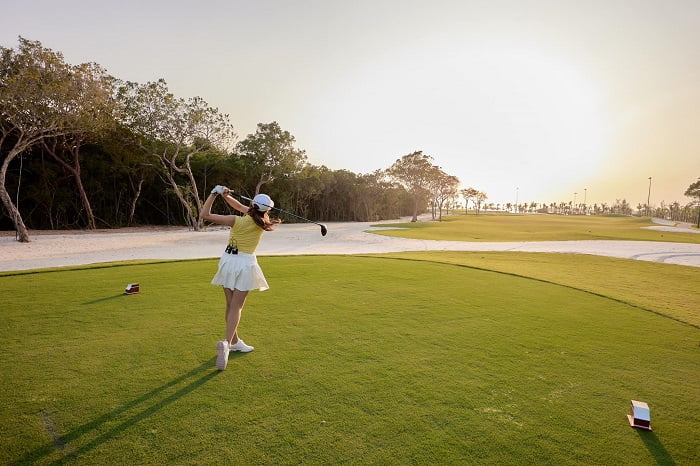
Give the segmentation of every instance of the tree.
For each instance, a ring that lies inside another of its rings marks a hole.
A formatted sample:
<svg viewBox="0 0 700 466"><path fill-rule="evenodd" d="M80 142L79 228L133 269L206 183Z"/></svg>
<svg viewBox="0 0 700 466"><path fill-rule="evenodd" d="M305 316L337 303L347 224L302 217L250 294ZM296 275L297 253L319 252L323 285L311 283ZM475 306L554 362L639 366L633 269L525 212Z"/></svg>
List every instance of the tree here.
<svg viewBox="0 0 700 466"><path fill-rule="evenodd" d="M128 198L129 209L127 214L117 215L115 219L117 224L131 226L135 220L137 205L146 185L157 185L157 171L147 153L134 143L138 139L129 128L120 124L114 126L101 142L101 148L108 156L108 162L111 166L111 171L122 182L121 189L124 196ZM150 202L150 198L145 201Z"/></svg>
<svg viewBox="0 0 700 466"><path fill-rule="evenodd" d="M21 154L40 144L53 138L65 137L77 129L78 121L92 109L82 107L82 96L79 86L75 86L75 77L72 67L65 63L62 54L43 47L39 41L31 41L20 37L17 51L0 46L0 153L3 159L0 168L0 198L14 225L20 242L29 242L28 232L18 208L14 204L6 188L7 171L11 161ZM67 113L75 118L66 118Z"/></svg>
<svg viewBox="0 0 700 466"><path fill-rule="evenodd" d="M613 207L613 212L620 215L631 215L632 209L630 205L626 199L616 199L615 203Z"/></svg>
<svg viewBox="0 0 700 466"><path fill-rule="evenodd" d="M187 100L177 98L169 92L166 82L162 79L142 85L128 81L119 88L117 96L121 108L120 119L136 136L136 144L157 161L157 166L181 204L188 224L196 231L200 230L203 222L199 215L203 204L200 198L195 177L191 165L193 157L205 151L226 149L235 136L228 116L211 107L201 97L194 97Z"/></svg>
<svg viewBox="0 0 700 466"><path fill-rule="evenodd" d="M700 177L696 182L692 183L687 189L684 194L689 197L694 198L698 205L697 227L700 228Z"/></svg>
<svg viewBox="0 0 700 466"><path fill-rule="evenodd" d="M301 217L311 218L318 215L317 212L312 212L312 209L318 205L318 202L323 194L325 184L326 174L329 170L324 166L318 167L307 163L296 176L284 180L284 183L279 183L283 186L276 186L276 188L281 188L273 198L281 205L288 205L292 211L297 212Z"/></svg>
<svg viewBox="0 0 700 466"><path fill-rule="evenodd" d="M484 192L478 191L475 198L476 208L476 215L478 215L481 209L481 207L484 201L488 198L486 193Z"/></svg>
<svg viewBox="0 0 700 466"><path fill-rule="evenodd" d="M413 196L413 207L412 222L417 222L417 218L420 202L425 200L430 182L433 168L432 157L423 154L422 151L416 151L395 161L393 165L387 170L387 174L393 179L404 187Z"/></svg>
<svg viewBox="0 0 700 466"><path fill-rule="evenodd" d="M470 187L470 188L463 189L460 191L465 200L465 214L468 214L468 204L470 199L475 199L479 192L479 191L474 188Z"/></svg>
<svg viewBox="0 0 700 466"><path fill-rule="evenodd" d="M287 131L283 131L277 122L273 121L267 124L259 123L255 133L249 135L237 144L236 151L237 156L245 160L246 176L256 180L254 194L258 194L263 185L271 182L280 177L290 177L300 172L304 166L307 158L304 150L296 149L294 145L296 141L294 136Z"/></svg>
<svg viewBox="0 0 700 466"><path fill-rule="evenodd" d="M433 194L434 192L434 199L439 211L439 220L441 222L443 205L449 199L455 196L457 192L459 184L459 179L455 176L446 174L443 170L438 167L435 167L435 175Z"/></svg>
<svg viewBox="0 0 700 466"><path fill-rule="evenodd" d="M65 107L63 116L66 121L66 125L72 128L70 132L56 137L42 139L42 148L67 171L71 174L76 184L87 219L87 225L89 229L96 229L95 217L89 199L81 178L81 147L88 142L96 142L115 122L114 118L112 94L112 79L100 66L93 63L88 63L72 67L72 90L73 100L72 105Z"/></svg>
<svg viewBox="0 0 700 466"><path fill-rule="evenodd" d="M391 188L390 184L386 180L386 173L381 170L377 170L372 173L360 175L359 181L362 188L359 195L361 214L358 220L363 221L380 220L384 214L381 209L389 203L387 194Z"/></svg>

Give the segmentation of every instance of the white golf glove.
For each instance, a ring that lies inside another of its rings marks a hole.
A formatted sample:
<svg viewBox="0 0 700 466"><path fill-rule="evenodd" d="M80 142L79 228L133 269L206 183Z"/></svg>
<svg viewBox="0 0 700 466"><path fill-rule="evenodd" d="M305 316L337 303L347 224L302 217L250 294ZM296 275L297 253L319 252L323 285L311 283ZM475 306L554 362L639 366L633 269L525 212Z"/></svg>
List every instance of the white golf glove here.
<svg viewBox="0 0 700 466"><path fill-rule="evenodd" d="M223 189L224 187L220 185L216 185L211 192L211 194L216 194L223 195L224 193Z"/></svg>

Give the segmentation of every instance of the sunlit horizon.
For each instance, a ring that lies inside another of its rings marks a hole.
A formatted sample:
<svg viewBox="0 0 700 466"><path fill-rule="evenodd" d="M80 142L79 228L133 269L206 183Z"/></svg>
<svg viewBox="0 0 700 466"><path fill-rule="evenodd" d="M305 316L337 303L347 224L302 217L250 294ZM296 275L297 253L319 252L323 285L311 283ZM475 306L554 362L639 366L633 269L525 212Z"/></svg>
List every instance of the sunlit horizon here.
<svg viewBox="0 0 700 466"><path fill-rule="evenodd" d="M127 2L99 4L84 1L54 2L33 0L5 5L0 25L0 44L16 48L19 35L63 53L68 63L97 62L119 79L143 82L164 78L178 97L200 96L229 115L240 138L255 131L256 124L275 121L292 133L312 164L364 173L387 168L397 159L418 149L434 157L434 163L459 178L463 186L485 191L492 203L538 202L611 203L623 198L634 208L650 199L652 205L691 202L682 192L700 176L700 1L650 2L635 6L621 0L604 2L508 2L496 5L475 2L439 1L428 4L409 1L307 2L214 2L195 8L188 2Z"/></svg>

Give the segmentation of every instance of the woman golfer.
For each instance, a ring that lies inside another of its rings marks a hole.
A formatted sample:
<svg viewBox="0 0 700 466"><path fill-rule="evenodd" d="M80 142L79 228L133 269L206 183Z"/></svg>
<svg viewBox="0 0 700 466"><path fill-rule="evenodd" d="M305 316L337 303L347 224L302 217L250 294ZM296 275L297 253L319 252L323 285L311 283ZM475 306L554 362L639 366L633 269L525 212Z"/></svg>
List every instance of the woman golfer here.
<svg viewBox="0 0 700 466"><path fill-rule="evenodd" d="M218 269L211 284L223 286L226 300L226 338L217 344L218 355L216 365L219 370L224 370L227 366L229 351L250 352L255 348L248 345L238 336L237 329L248 292L257 289L263 291L270 288L257 261L255 252L264 231L271 231L280 220L269 219L269 210L275 205L267 194L259 194L254 197L252 207L246 207L230 195L230 189L217 185L205 201L202 218L210 222L231 227L228 244L219 262ZM211 208L218 193L234 209L246 215L242 216L211 214Z"/></svg>

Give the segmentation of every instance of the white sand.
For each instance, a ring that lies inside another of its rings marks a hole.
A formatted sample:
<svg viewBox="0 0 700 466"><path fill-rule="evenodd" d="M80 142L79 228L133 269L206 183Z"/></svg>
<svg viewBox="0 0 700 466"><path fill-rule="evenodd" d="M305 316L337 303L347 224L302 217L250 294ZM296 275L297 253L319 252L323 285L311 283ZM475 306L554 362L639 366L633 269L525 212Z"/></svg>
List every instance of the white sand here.
<svg viewBox="0 0 700 466"><path fill-rule="evenodd" d="M282 224L273 232L265 234L257 252L258 256L271 255L345 254L435 250L480 251L550 252L588 254L677 264L700 267L700 244L632 241L559 241L537 242L469 242L418 240L388 237L365 232L371 229L371 223L328 223L328 236L321 236L319 227L312 224ZM31 234L29 243L17 243L13 234L0 236L0 271L13 271L139 259L145 260L206 258L219 257L227 241L228 228L210 227L198 233L185 229L128 229L115 231L85 232L71 232L64 234Z"/></svg>
<svg viewBox="0 0 700 466"><path fill-rule="evenodd" d="M662 226L653 226L645 227L643 228L660 231L679 232L685 233L700 234L700 229L696 228L692 224L688 223L678 222L662 219L657 218L653 218L652 221L657 224Z"/></svg>

